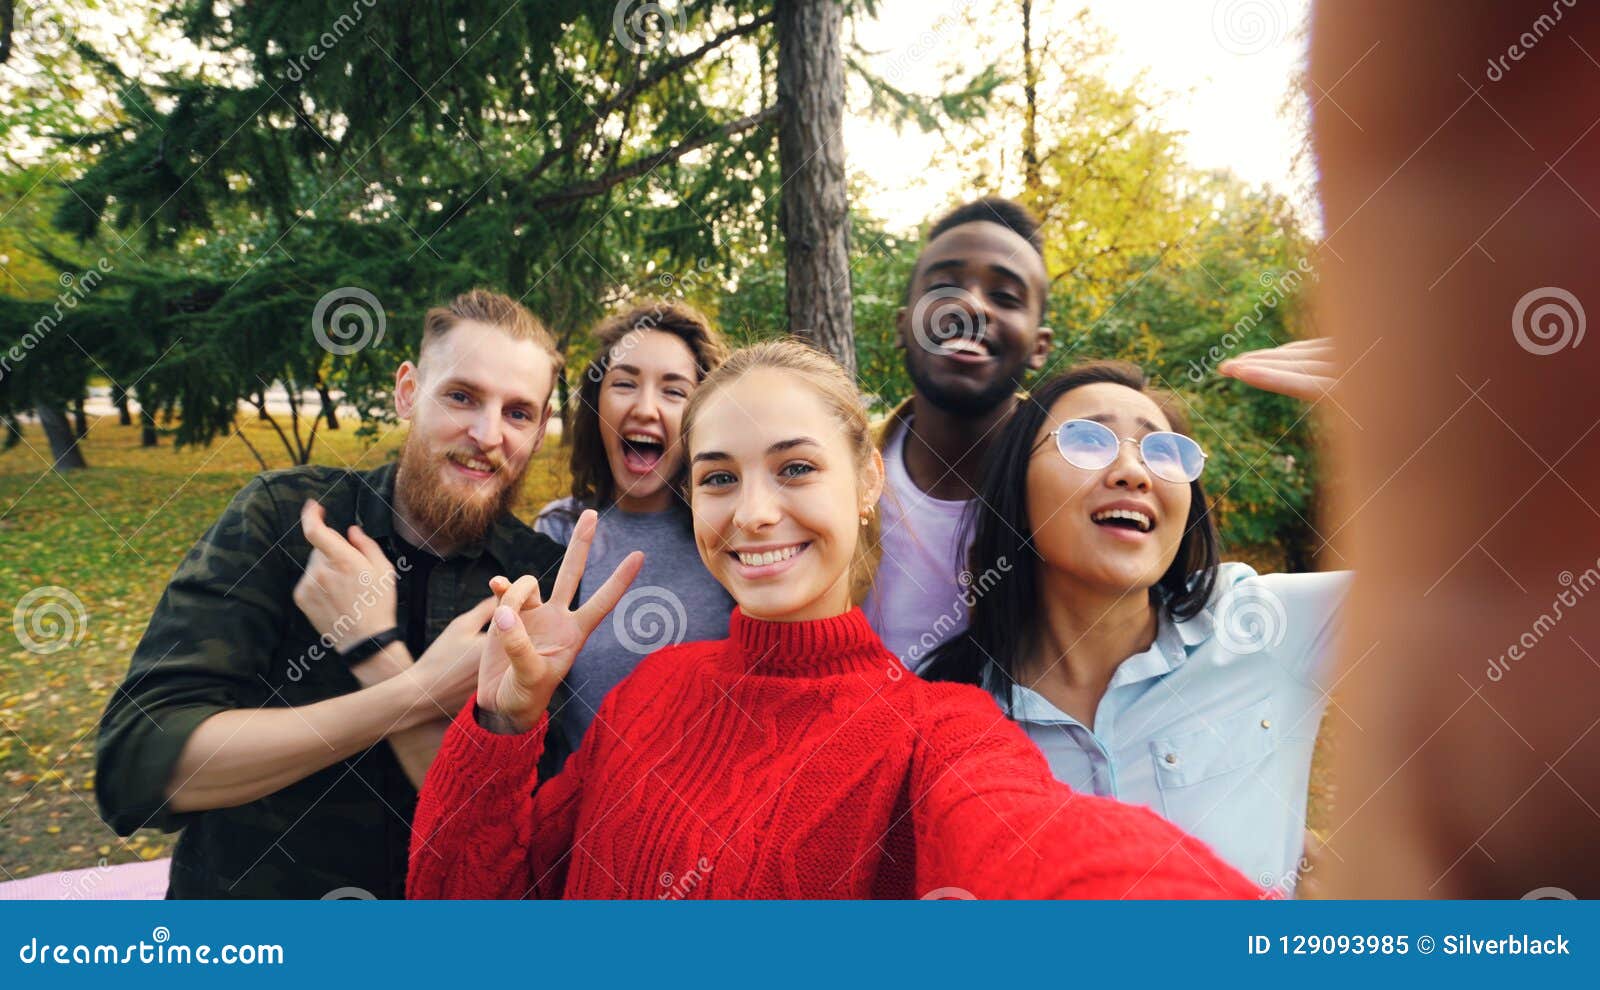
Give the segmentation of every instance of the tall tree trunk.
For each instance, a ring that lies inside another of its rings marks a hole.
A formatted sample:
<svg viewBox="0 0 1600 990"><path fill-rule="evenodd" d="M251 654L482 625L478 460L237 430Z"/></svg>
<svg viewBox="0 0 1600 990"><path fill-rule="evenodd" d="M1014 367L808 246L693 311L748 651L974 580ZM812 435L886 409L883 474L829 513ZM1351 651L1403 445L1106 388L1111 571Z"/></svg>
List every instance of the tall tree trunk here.
<svg viewBox="0 0 1600 990"><path fill-rule="evenodd" d="M778 49L777 91L782 112L779 135L782 179L780 222L786 245L787 309L790 330L832 354L854 376L855 364L849 258L849 221L842 128L845 89L841 40L843 5L835 0L778 0L776 27Z"/></svg>
<svg viewBox="0 0 1600 990"><path fill-rule="evenodd" d="M131 426L132 422L127 391L121 385L113 385L112 390L112 400L118 411L119 425L124 426Z"/></svg>
<svg viewBox="0 0 1600 990"><path fill-rule="evenodd" d="M158 446L159 435L154 411L150 404L135 396L140 405L141 447L150 448Z"/></svg>
<svg viewBox="0 0 1600 990"><path fill-rule="evenodd" d="M1024 107L1024 125L1022 139L1022 154L1025 192L1029 202L1036 201L1042 187L1037 142L1037 93L1039 72L1033 48L1031 30L1032 0L1021 0Z"/></svg>
<svg viewBox="0 0 1600 990"><path fill-rule="evenodd" d="M78 439L62 410L58 406L40 404L35 410L49 442L54 467L58 472L86 468L87 464L78 445Z"/></svg>
<svg viewBox="0 0 1600 990"><path fill-rule="evenodd" d="M73 403L73 428L76 439L81 440L87 435L88 425L84 399L80 396Z"/></svg>

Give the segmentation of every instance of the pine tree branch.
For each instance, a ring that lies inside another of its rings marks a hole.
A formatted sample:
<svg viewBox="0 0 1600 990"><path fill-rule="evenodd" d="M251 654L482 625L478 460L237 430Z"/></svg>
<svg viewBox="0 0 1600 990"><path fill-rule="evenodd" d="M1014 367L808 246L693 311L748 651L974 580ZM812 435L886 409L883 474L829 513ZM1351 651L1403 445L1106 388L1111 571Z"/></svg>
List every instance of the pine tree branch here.
<svg viewBox="0 0 1600 990"><path fill-rule="evenodd" d="M661 63L645 74L635 79L594 110L584 127L569 134L560 146L552 146L530 170L527 176L528 181L535 180L566 154L575 143L594 131L617 109L630 103L642 92L697 62L708 53L734 39L745 36L772 22L776 17L775 11L748 21L710 39L694 50Z"/></svg>
<svg viewBox="0 0 1600 990"><path fill-rule="evenodd" d="M689 153L714 142L752 129L777 118L781 114L782 106L775 105L730 122L712 131L660 152L642 157L595 179L573 185L533 199L530 205L532 211L537 212L567 203L597 196L623 181L646 174L660 166L677 160ZM526 215L518 217L517 224L526 222Z"/></svg>

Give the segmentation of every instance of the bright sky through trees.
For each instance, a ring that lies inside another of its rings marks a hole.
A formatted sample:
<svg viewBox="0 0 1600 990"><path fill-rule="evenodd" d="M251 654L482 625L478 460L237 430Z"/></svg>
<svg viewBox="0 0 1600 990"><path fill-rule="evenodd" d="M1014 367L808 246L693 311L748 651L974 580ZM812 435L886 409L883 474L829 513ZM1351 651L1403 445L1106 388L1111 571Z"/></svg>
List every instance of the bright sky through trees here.
<svg viewBox="0 0 1600 990"><path fill-rule="evenodd" d="M1143 87L1161 107L1163 123L1186 132L1183 142L1191 165L1202 169L1228 168L1250 184L1264 183L1296 200L1308 222L1315 222L1309 162L1297 159L1304 127L1287 108L1305 52L1308 0L1034 0L1036 45L1086 7L1094 21L1115 35L1116 47L1102 68L1113 83L1127 84L1143 73ZM982 31L1020 46L1019 0L883 0L878 18L857 24L856 36L874 55L872 69L893 78L898 86L925 94L937 91L942 73L972 60L972 38L961 22L962 11L981 17ZM865 184L864 205L891 228L908 232L949 200L959 177L928 165L937 150L955 135L923 134L909 126L897 132L890 124L855 116L846 121L846 144L852 176ZM1020 54L1000 69L1019 72Z"/></svg>

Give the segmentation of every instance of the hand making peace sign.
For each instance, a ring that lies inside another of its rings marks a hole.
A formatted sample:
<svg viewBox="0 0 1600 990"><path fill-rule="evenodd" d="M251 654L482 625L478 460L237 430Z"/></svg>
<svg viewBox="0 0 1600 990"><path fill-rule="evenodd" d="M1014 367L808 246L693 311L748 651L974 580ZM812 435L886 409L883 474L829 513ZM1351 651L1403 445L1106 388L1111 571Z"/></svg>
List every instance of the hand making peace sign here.
<svg viewBox="0 0 1600 990"><path fill-rule="evenodd" d="M489 587L501 599L493 614L479 666L477 700L481 725L501 733L521 733L532 728L546 709L557 686L571 668L576 656L596 626L616 605L641 568L644 555L637 550L624 559L600 588L575 610L570 607L577 592L596 527L597 513L586 509L577 522L548 602L542 602L536 577L525 575L512 582L503 577L493 578Z"/></svg>

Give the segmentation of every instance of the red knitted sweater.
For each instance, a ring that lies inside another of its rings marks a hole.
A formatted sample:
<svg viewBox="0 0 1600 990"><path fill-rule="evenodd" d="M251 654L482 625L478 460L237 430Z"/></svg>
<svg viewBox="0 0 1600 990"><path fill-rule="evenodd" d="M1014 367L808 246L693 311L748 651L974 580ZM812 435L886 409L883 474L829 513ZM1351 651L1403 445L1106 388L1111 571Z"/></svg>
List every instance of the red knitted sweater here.
<svg viewBox="0 0 1600 990"><path fill-rule="evenodd" d="M560 775L539 783L535 777L547 720L523 735L495 735L477 725L471 700L449 729L420 796L412 841L408 894L411 898L844 898L937 896L1139 898L1260 896L1260 891L1203 845L1146 809L1076 793L1054 780L1042 755L979 688L920 681L884 648L859 609L817 622L777 623L751 619L735 609L727 640L684 644L655 652L607 696L582 744Z"/></svg>

